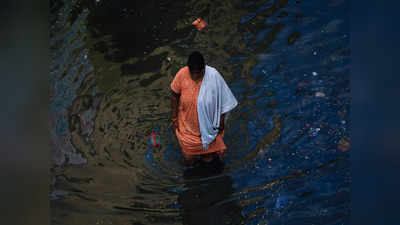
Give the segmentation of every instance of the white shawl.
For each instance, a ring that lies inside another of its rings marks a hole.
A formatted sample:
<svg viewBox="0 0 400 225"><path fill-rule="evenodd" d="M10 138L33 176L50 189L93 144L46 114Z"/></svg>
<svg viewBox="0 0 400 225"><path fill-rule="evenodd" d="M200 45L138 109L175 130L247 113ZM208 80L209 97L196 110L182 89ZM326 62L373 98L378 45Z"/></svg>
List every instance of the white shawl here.
<svg viewBox="0 0 400 225"><path fill-rule="evenodd" d="M205 72L200 89L197 102L198 117L203 148L204 150L208 149L208 145L215 139L219 131L220 119L220 115L228 112L237 106L238 103L225 81L218 71L214 68L206 65Z"/></svg>

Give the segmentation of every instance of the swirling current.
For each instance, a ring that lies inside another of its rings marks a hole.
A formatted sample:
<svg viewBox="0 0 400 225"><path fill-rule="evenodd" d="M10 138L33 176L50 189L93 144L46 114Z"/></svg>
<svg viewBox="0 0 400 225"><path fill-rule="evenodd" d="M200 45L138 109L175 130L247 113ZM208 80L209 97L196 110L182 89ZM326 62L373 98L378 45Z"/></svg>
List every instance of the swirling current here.
<svg viewBox="0 0 400 225"><path fill-rule="evenodd" d="M348 0L307 0L219 1L199 0L195 1L65 0L50 0L51 91L50 108L51 116L49 126L52 137L51 195L51 224L79 225L100 224L145 225L150 224L277 224L294 225L319 224L330 225L349 224L350 220L350 83L350 64ZM194 50L202 51L208 64L219 70L240 104L228 115L224 139L228 148L224 162L201 163L188 167L183 165L179 145L171 130L170 115L169 85L179 68L185 65L187 56ZM196 17L204 18L208 24L206 29L198 32L191 24ZM152 132L161 136L161 147L152 147L149 137Z"/></svg>

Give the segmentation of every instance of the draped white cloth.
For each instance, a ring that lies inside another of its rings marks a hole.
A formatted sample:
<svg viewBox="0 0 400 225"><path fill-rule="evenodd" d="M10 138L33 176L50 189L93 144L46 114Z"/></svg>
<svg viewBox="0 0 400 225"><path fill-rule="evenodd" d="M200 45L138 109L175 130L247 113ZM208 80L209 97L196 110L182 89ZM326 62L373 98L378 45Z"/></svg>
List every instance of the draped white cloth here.
<svg viewBox="0 0 400 225"><path fill-rule="evenodd" d="M200 89L197 102L198 117L201 136L202 144L204 150L208 149L209 144L215 139L219 131L218 128L220 124L220 116L230 111L237 106L238 103L225 81L218 71L214 68L210 66L206 65L205 72Z"/></svg>

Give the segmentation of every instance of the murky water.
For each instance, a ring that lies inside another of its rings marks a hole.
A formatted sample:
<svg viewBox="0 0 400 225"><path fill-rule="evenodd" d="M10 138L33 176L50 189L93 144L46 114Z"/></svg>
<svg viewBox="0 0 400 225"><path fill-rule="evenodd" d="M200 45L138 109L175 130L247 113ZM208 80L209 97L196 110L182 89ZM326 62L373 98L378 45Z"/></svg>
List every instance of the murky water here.
<svg viewBox="0 0 400 225"><path fill-rule="evenodd" d="M138 1L73 0L69 1L53 0L51 4L51 116L50 127L52 135L53 157L51 184L51 224L276 224L349 224L350 206L349 135L350 119L348 1L342 0L321 1L317 0L233 1ZM215 161L209 164L199 164L189 168L183 166L179 147L170 127L169 85L178 69L183 66L189 53L197 49L204 54L208 65L218 68L240 103L228 118L225 141L229 149L224 162ZM199 32L190 25L198 15L210 24L205 30ZM150 146L149 136L153 131L161 135L162 145L158 148Z"/></svg>

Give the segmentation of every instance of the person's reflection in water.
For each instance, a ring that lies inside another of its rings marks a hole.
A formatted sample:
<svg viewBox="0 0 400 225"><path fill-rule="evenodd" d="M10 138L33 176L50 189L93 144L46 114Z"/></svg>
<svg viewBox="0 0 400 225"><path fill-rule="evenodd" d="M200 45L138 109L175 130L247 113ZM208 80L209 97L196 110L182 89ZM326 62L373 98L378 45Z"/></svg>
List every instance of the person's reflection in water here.
<svg viewBox="0 0 400 225"><path fill-rule="evenodd" d="M230 176L222 174L224 167L224 163L219 158L215 158L214 160L208 163L200 161L195 165L186 169L184 173L185 185L187 189L180 194L178 198L178 201L181 207L184 225L209 225L216 224L220 225L225 224L240 224L241 218L241 208L236 202L231 199L231 195L233 192L232 184L233 182Z"/></svg>

